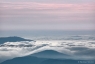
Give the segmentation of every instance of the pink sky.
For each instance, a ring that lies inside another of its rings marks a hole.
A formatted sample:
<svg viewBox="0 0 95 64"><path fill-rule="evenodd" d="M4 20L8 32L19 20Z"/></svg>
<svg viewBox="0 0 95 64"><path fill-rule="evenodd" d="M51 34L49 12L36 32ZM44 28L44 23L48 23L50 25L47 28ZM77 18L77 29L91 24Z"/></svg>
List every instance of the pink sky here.
<svg viewBox="0 0 95 64"><path fill-rule="evenodd" d="M24 2L25 1L20 2L22 1L16 1L16 2L9 0L11 1L7 1L5 0L1 2L0 11L2 12L0 16L1 22L0 20L1 24L0 30L14 30L12 29L20 30L22 29L23 31L23 27L24 25L25 29L30 29L28 30L37 29L41 29L50 30L48 29L53 30L53 29L56 30L95 30L94 25L95 24L94 17L95 17L94 13L95 9L95 5L92 1L92 0L90 1L92 2L85 2L79 3L75 1L73 2L75 3L69 2L71 3L61 3L61 0L60 3L54 2L41 2L43 1L39 2L35 0L35 1L28 2L30 1ZM18 24L18 28L17 26Z"/></svg>
<svg viewBox="0 0 95 64"><path fill-rule="evenodd" d="M62 9L61 10L63 9L67 10L71 10L72 12L72 10L76 11L80 10L81 11L90 10L94 10L95 5L92 3L79 4L75 3L77 4L65 4L51 3L44 3L30 2L12 2L14 3L8 2L2 2L1 4L1 8L0 6L1 10L5 9L3 10L8 9L28 9L41 10L45 10L43 9L49 10L47 9L52 10L58 10Z"/></svg>

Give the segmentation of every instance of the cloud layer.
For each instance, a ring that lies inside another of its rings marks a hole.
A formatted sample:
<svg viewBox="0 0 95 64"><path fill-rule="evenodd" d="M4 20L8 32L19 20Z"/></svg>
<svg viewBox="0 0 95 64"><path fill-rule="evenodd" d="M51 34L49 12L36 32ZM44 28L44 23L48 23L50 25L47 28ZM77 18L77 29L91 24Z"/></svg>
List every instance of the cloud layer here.
<svg viewBox="0 0 95 64"><path fill-rule="evenodd" d="M33 42L24 42L26 41L20 42L7 42L3 44L0 44L0 62L2 61L16 57L24 56L39 52L45 50L54 50L64 54L70 55L71 56L66 58L72 59L76 59L81 60L79 59L86 60L90 60L95 59L95 41L93 40L84 40L86 39L81 40L83 39L79 40L81 39L73 40L72 39L70 40L66 39L68 40L52 40L48 41L50 40L45 40L41 41L41 39L39 42L39 40L35 42L31 41Z"/></svg>

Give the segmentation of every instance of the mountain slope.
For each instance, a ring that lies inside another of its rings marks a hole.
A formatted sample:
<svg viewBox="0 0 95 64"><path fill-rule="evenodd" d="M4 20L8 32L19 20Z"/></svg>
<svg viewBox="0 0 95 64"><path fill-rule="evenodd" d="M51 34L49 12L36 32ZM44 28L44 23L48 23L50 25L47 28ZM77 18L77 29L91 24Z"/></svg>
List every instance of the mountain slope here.
<svg viewBox="0 0 95 64"><path fill-rule="evenodd" d="M77 60L63 59L51 59L47 58L49 59L43 58L39 58L31 56L26 56L24 57L20 57L9 60L3 62L0 64L80 64L78 63L83 64L95 64L95 60L89 61L91 60ZM79 61L80 61L80 62L79 63Z"/></svg>
<svg viewBox="0 0 95 64"><path fill-rule="evenodd" d="M52 50L47 50L43 51L30 55L33 56L41 58L54 58L55 59L60 58L64 59L63 58L69 57L70 56L65 54Z"/></svg>
<svg viewBox="0 0 95 64"><path fill-rule="evenodd" d="M56 59L50 59L46 60L40 63L41 64L78 64L78 60L70 60L66 59L68 60Z"/></svg>
<svg viewBox="0 0 95 64"><path fill-rule="evenodd" d="M41 58L39 58L30 56L26 56L24 57L20 57L9 60L3 62L0 64L38 64L46 60L47 59Z"/></svg>

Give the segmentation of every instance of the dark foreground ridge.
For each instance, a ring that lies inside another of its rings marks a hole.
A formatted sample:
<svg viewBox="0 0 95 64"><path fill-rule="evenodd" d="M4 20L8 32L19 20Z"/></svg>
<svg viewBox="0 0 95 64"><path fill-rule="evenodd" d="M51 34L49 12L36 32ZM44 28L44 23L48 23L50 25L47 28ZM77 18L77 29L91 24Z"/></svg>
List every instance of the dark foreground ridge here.
<svg viewBox="0 0 95 64"><path fill-rule="evenodd" d="M52 50L44 50L46 51L39 52L32 55L24 56L25 57L20 57L9 60L3 62L0 64L95 64L95 60L79 60L65 59L51 58L49 57L47 58L48 57L44 58L46 57L43 58L43 57L45 55L50 56L48 55L52 54L51 57L52 57L53 53L55 55L57 55L62 54ZM45 54L43 55L43 56L41 54ZM39 56L40 54L41 56ZM64 54L63 53L63 55L64 55ZM38 56L40 57L37 57Z"/></svg>
<svg viewBox="0 0 95 64"><path fill-rule="evenodd" d="M20 37L14 36L12 37L0 37L0 44L2 44L6 42L13 42L26 41L32 41L34 40L25 39Z"/></svg>
<svg viewBox="0 0 95 64"><path fill-rule="evenodd" d="M90 60L92 61L88 60L77 60L63 59L51 59L47 58L49 59L45 58L40 58L32 56L24 56L26 57L22 57L14 58L15 59L5 61L0 64L95 64L95 60Z"/></svg>

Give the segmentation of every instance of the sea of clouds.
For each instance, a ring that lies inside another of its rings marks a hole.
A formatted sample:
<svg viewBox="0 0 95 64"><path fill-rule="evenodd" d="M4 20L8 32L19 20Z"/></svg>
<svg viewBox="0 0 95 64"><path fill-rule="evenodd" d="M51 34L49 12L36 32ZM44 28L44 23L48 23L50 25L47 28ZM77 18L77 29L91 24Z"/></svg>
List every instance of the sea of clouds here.
<svg viewBox="0 0 95 64"><path fill-rule="evenodd" d="M88 39L85 39L81 38L81 41L79 36L73 36L71 37L75 37L71 39L66 40L68 39L61 40L55 39L57 40L52 39L54 40L43 40L29 41L31 42L27 41L15 42L5 42L4 44L0 44L0 62L10 59L17 57L27 56L28 55L32 54L37 53L44 50L54 50L59 52L65 54L69 55L71 57L67 57L67 59L76 59L91 60L95 59L95 42L94 37L92 41L90 36L89 38L91 39L86 40ZM79 41L78 39L73 39L76 37L79 37Z"/></svg>

